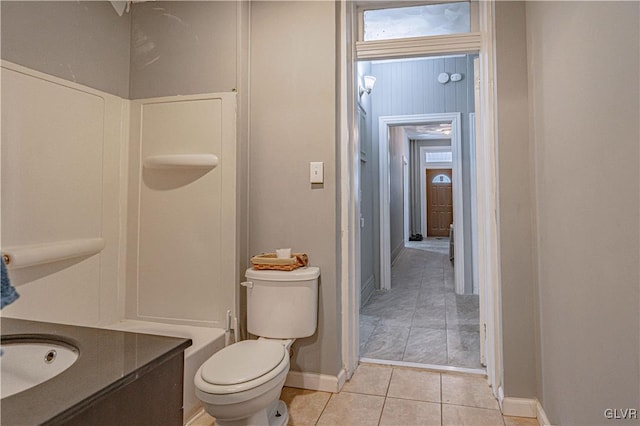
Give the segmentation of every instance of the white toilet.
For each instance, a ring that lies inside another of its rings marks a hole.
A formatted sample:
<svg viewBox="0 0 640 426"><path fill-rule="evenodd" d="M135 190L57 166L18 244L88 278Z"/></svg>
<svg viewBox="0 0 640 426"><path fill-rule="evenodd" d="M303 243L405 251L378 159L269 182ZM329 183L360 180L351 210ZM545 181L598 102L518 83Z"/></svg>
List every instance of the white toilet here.
<svg viewBox="0 0 640 426"><path fill-rule="evenodd" d="M211 356L198 370L194 378L196 394L209 414L215 417L217 425L265 425L274 426L287 425L289 415L285 403L278 400L289 369L289 349L295 339L314 335L317 325L318 287L319 267L305 267L288 272L280 271L248 269L245 275L248 281L241 284L247 288L247 329L252 335L260 336L258 340L247 340L230 345Z"/></svg>

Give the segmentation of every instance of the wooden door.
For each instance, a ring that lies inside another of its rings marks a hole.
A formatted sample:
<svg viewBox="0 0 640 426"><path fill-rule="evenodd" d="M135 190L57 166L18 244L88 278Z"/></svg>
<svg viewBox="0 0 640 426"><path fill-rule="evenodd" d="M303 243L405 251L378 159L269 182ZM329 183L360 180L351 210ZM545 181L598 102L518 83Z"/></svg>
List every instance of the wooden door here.
<svg viewBox="0 0 640 426"><path fill-rule="evenodd" d="M452 189L451 169L426 169L426 179L427 219L427 236L440 236L445 237L449 235L449 228L453 220Z"/></svg>

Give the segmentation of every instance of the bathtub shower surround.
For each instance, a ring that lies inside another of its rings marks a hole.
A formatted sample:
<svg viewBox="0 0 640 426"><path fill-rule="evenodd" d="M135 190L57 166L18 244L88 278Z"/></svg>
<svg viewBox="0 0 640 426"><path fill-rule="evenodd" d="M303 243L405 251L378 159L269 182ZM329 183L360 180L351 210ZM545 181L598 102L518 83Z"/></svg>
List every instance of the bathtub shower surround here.
<svg viewBox="0 0 640 426"><path fill-rule="evenodd" d="M232 283L240 281L238 267L229 254L236 254L236 94L221 93L144 99L131 102L128 209L127 285L125 317L135 320L169 322L225 329L229 311L232 321L236 316L235 287Z"/></svg>
<svg viewBox="0 0 640 426"><path fill-rule="evenodd" d="M196 370L206 359L224 346L224 328L229 314L231 327L235 329L235 287L226 283L238 282L236 263L223 258L225 253L235 253L236 157L235 93L167 97L131 101L4 61L2 65L2 244L12 261L9 268L13 285L20 286L21 301L3 309L3 317L102 327L144 333L190 338L196 343L185 355L183 380L184 422L200 408L192 382Z"/></svg>
<svg viewBox="0 0 640 426"><path fill-rule="evenodd" d="M124 252L124 241L121 237L122 175L122 164L126 137L122 130L127 121L128 113L127 100L2 60L1 69L2 91L2 168L2 250L12 259L9 268L12 284L18 288L22 297L19 302L4 307L1 315L15 318L76 324L92 325L109 324L121 318L120 298L124 291L123 273L119 272L120 254Z"/></svg>

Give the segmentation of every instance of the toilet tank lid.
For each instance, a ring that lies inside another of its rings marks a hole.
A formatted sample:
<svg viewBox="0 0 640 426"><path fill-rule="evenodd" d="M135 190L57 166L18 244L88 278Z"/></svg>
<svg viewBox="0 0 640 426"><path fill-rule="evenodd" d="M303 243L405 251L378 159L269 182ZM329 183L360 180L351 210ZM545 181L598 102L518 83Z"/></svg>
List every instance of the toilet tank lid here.
<svg viewBox="0 0 640 426"><path fill-rule="evenodd" d="M247 279L252 279L264 281L303 281L316 279L320 276L320 271L319 267L304 267L289 271L265 270L255 270L251 268L247 269L245 275Z"/></svg>

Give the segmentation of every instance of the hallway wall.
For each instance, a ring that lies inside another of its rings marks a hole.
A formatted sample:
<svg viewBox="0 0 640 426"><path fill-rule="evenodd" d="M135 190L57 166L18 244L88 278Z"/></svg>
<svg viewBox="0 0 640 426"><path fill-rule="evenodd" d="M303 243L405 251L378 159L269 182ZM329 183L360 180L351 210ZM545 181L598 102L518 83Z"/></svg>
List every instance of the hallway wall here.
<svg viewBox="0 0 640 426"><path fill-rule="evenodd" d="M359 123L358 127L359 135L360 171L359 184L360 214L365 223L360 227L361 263L361 296L360 305L363 306L371 296L379 284L379 274L380 266L378 253L374 252L374 237L377 233L373 230L379 228L379 223L374 221L376 210L374 206L374 177L379 166L373 162L374 148L372 138L372 125L371 96L363 93L358 102L358 117ZM357 69L358 81L362 84L364 75L371 75L371 62L357 62Z"/></svg>
<svg viewBox="0 0 640 426"><path fill-rule="evenodd" d="M537 327L535 314L536 302L534 258L535 254L535 241L533 215L535 204L533 185L533 163L529 133L529 104L528 100L525 7L524 2L497 2L496 7L496 63L497 121L498 177L499 237L503 347L504 391L506 396L531 398L538 394L537 386L536 360L539 349L536 344Z"/></svg>
<svg viewBox="0 0 640 426"><path fill-rule="evenodd" d="M390 217L390 241L387 243L390 245L391 263L393 264L404 247L405 204L404 171L403 159L408 159L409 155L409 140L403 127L393 127L390 129L389 148L389 184L390 188L389 197L390 207L389 211Z"/></svg>
<svg viewBox="0 0 640 426"><path fill-rule="evenodd" d="M531 102L531 125L535 156L539 293L542 403L552 424L638 424L639 420L607 420L604 415L605 408L640 408L640 265L640 126L640 2L528 2L526 8L527 45Z"/></svg>

